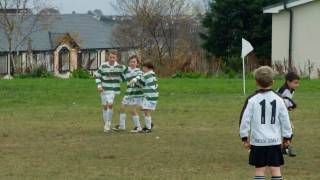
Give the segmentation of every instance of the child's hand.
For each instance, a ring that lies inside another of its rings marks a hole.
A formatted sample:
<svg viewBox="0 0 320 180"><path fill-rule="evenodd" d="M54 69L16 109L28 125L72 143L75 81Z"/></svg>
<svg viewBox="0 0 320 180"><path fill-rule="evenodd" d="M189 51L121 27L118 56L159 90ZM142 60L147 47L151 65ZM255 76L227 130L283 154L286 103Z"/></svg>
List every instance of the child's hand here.
<svg viewBox="0 0 320 180"><path fill-rule="evenodd" d="M103 92L103 88L102 87L98 87L97 90L100 94L101 93Z"/></svg>
<svg viewBox="0 0 320 180"><path fill-rule="evenodd" d="M248 141L247 139L246 141L242 141L243 146L247 149L250 149L251 146L249 142Z"/></svg>
<svg viewBox="0 0 320 180"><path fill-rule="evenodd" d="M129 84L128 82L129 86L133 86L137 81L137 79L136 78L132 78L134 79L130 80Z"/></svg>
<svg viewBox="0 0 320 180"><path fill-rule="evenodd" d="M283 147L286 148L291 144L290 140L284 140L283 143Z"/></svg>

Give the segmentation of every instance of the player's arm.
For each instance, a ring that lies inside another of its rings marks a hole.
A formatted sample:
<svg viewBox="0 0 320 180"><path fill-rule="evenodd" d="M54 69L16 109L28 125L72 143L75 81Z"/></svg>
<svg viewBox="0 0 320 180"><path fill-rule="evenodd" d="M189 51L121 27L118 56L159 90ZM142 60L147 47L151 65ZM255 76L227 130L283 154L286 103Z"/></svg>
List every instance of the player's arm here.
<svg viewBox="0 0 320 180"><path fill-rule="evenodd" d="M143 87L145 86L145 79L143 77L142 72L140 73L134 78L129 82L130 85L137 84L138 86Z"/></svg>
<svg viewBox="0 0 320 180"><path fill-rule="evenodd" d="M127 74L128 68L129 67L123 66L124 69L122 73L121 74L121 79L124 83L124 81L128 81L128 80L125 75L126 72Z"/></svg>
<svg viewBox="0 0 320 180"><path fill-rule="evenodd" d="M284 102L282 101L280 101L279 106L279 119L281 126L282 132L282 136L284 140L284 144L287 145L289 145L291 140L292 134L293 134L291 125L288 111Z"/></svg>
<svg viewBox="0 0 320 180"><path fill-rule="evenodd" d="M240 137L244 146L247 148L251 147L250 146L248 139L249 135L250 128L250 124L252 119L253 111L252 103L248 100L247 100L244 106L240 116Z"/></svg>
<svg viewBox="0 0 320 180"><path fill-rule="evenodd" d="M288 97L284 97L283 99L284 99L285 104L289 111L290 110L294 110L297 106L297 105L292 99Z"/></svg>
<svg viewBox="0 0 320 180"><path fill-rule="evenodd" d="M96 77L95 81L96 80L97 89L100 93L101 92L103 91L102 84L102 80L101 82L102 77L101 70L101 66L100 66L97 71L96 73Z"/></svg>

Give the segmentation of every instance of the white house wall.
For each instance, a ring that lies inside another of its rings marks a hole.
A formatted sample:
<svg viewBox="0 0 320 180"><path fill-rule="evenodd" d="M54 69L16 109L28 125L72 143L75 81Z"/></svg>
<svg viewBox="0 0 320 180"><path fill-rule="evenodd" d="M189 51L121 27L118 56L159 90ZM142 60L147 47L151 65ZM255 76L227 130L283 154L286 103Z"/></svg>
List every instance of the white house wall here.
<svg viewBox="0 0 320 180"><path fill-rule="evenodd" d="M295 7L293 9L293 20L292 59L293 64L298 71L304 73L304 75L309 75L308 68L312 64L313 69L310 75L312 78L319 77L320 67L320 1L314 2ZM272 58L273 62L279 60L288 59L289 31L289 12L283 11L278 14L273 14L272 33ZM310 65L307 63L310 62Z"/></svg>

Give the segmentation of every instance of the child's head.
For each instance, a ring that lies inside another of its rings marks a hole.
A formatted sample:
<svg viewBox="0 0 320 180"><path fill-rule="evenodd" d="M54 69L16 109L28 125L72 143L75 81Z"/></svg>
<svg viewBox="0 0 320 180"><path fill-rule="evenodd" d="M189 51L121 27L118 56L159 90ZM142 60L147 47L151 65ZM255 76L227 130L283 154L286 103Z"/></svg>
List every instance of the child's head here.
<svg viewBox="0 0 320 180"><path fill-rule="evenodd" d="M273 82L274 75L274 71L268 66L262 66L260 67L254 71L254 74L256 82L259 87L264 89L269 88L272 86Z"/></svg>
<svg viewBox="0 0 320 180"><path fill-rule="evenodd" d="M300 78L297 74L293 72L290 72L286 75L285 80L286 78L286 83L290 90L291 89L297 89L295 88L299 87L299 82Z"/></svg>
<svg viewBox="0 0 320 180"><path fill-rule="evenodd" d="M143 63L142 70L144 73L150 71L150 70L154 70L154 66L152 62L151 61L147 61Z"/></svg>
<svg viewBox="0 0 320 180"><path fill-rule="evenodd" d="M118 54L118 51L116 50L109 50L108 53L107 57L107 61L111 64L114 64L117 60L118 56L117 58Z"/></svg>
<svg viewBox="0 0 320 180"><path fill-rule="evenodd" d="M132 55L134 56L130 56L128 61L129 63L130 68L134 69L135 68L139 65L140 61L137 55Z"/></svg>

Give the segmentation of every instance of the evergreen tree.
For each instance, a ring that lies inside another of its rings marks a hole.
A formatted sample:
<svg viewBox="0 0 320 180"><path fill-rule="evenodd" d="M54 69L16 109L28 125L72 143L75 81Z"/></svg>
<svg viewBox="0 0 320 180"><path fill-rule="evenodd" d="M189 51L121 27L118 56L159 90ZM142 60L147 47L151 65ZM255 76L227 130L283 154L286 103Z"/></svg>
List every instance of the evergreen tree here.
<svg viewBox="0 0 320 180"><path fill-rule="evenodd" d="M203 40L203 48L212 55L219 57L224 56L230 57L239 55L241 50L241 38L243 37L250 41L254 47L257 57L263 59L270 59L271 49L271 31L272 21L270 14L262 14L263 7L264 7L277 2L280 0L212 0L209 4L209 9L202 21L202 25L207 29L206 33L199 34Z"/></svg>

